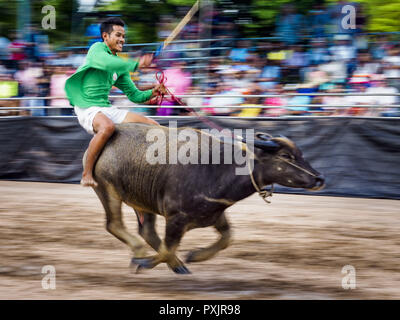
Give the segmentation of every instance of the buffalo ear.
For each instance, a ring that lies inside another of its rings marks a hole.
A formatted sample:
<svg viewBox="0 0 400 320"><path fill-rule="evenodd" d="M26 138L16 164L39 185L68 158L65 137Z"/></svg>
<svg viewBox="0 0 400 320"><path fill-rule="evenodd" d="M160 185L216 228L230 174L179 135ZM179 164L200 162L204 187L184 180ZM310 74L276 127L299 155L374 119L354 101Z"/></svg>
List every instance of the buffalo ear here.
<svg viewBox="0 0 400 320"><path fill-rule="evenodd" d="M281 134L278 135L279 138L283 138L289 140L291 140L285 136Z"/></svg>

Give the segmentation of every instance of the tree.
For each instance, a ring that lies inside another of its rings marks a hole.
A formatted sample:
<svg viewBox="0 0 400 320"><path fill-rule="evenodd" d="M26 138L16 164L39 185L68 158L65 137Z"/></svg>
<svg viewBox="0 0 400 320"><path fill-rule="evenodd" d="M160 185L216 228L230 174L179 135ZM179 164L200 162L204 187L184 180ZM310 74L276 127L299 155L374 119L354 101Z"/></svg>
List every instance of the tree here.
<svg viewBox="0 0 400 320"><path fill-rule="evenodd" d="M76 16L79 4L78 5L78 0L30 0L30 7L31 25L36 27L41 32L48 35L51 42L54 43L65 43L65 41L71 37L71 28L73 24L72 17ZM2 18L0 22L0 34L7 37L13 37L12 33L17 29L18 9L19 0L15 1L0 0L0 9L2 13ZM50 5L54 7L56 11L56 29L51 29L43 30L41 21L46 14L42 14L42 8L47 5ZM30 8L26 8L22 7L22 10ZM24 28L28 27L26 24Z"/></svg>
<svg viewBox="0 0 400 320"><path fill-rule="evenodd" d="M400 32L400 20L398 17L400 10L400 2L397 0L354 0L347 3L359 3L360 7L356 8L356 14L365 14L367 18L367 31L372 32ZM332 4L340 1L334 0L329 0L327 1Z"/></svg>
<svg viewBox="0 0 400 320"><path fill-rule="evenodd" d="M79 17L78 11L79 5L78 0L31 0L32 20L32 24L40 29L40 31L48 35L50 42L55 43L61 43L65 44L65 42L71 40L71 33L73 30L73 26L78 22L76 21ZM54 7L56 12L56 29L48 29L46 30L42 29L42 20L45 15L41 13L42 8L47 5L50 5Z"/></svg>
<svg viewBox="0 0 400 320"><path fill-rule="evenodd" d="M105 6L98 7L99 10L111 10L123 13L123 20L128 24L127 33L127 38L129 42L134 43L154 42L158 40L156 32L157 30L157 25L160 20L160 16L167 14L174 16L176 16L176 7L179 6L186 5L189 7L194 4L194 0L171 0L156 2L151 2L144 0L137 0L133 2L130 0L119 0Z"/></svg>
<svg viewBox="0 0 400 320"><path fill-rule="evenodd" d="M16 29L17 19L16 21L17 3L18 2L14 1L0 0L0 11L2 12L2 16L0 22L0 34L3 36L9 37L10 35L9 34L11 31Z"/></svg>

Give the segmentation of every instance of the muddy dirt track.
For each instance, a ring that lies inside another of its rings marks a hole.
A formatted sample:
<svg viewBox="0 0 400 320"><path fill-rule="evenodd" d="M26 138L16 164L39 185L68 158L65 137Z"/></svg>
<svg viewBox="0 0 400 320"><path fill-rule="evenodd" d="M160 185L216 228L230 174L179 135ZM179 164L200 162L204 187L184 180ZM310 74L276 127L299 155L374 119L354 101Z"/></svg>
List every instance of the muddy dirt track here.
<svg viewBox="0 0 400 320"><path fill-rule="evenodd" d="M212 259L204 262L186 265L192 271L192 275L175 275L164 263L137 275L129 269L130 253L126 246L107 232L104 227L105 218L102 207L93 190L77 185L0 181L0 299L356 299L400 299L400 202L393 200L365 199L274 194L271 205L266 205L256 194L231 207L227 215L233 227L233 244ZM193 230L186 234L179 249L178 256L184 258L188 250L211 244L218 236L212 228ZM356 290L346 290L342 289L342 267L351 264L356 270ZM42 288L42 268L46 265L53 265L56 271L56 290L46 290ZM137 233L137 222L132 210L125 205L123 209L126 225L130 231ZM157 224L159 232L163 236L164 220L160 216Z"/></svg>

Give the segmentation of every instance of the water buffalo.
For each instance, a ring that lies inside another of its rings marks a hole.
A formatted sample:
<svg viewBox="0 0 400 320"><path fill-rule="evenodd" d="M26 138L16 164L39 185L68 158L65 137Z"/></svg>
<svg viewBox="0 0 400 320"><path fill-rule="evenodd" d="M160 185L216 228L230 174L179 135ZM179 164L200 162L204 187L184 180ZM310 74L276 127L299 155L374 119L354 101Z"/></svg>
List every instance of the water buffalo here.
<svg viewBox="0 0 400 320"><path fill-rule="evenodd" d="M186 262L195 262L207 260L229 245L231 237L230 227L224 212L228 207L256 192L257 185L260 189L273 183L295 188L317 189L323 187L324 178L304 160L300 151L292 141L284 137L271 137L266 134L258 134L254 141L254 150L253 175L236 175L237 163L228 164L151 164L146 157L146 153L152 142L148 142L146 136L150 130L156 128L165 132L167 138L166 146L170 140L168 133L173 129L142 124L127 123L116 125L116 130L102 152L95 166L94 176L99 185L94 189L103 204L106 214L106 229L112 234L130 247L134 255L132 262L140 268L152 268L164 261L174 272L184 274L190 272L175 253L184 233L191 229L212 226L221 234L220 239L208 247L191 251L187 257ZM127 231L123 223L121 211L122 202L132 207L138 216L139 226L139 233L152 248L158 252L155 256L145 257L145 247L141 240ZM155 230L156 215L162 215L166 220L165 240L161 240ZM218 139L197 130L198 137L205 140ZM170 149L166 148L167 158Z"/></svg>

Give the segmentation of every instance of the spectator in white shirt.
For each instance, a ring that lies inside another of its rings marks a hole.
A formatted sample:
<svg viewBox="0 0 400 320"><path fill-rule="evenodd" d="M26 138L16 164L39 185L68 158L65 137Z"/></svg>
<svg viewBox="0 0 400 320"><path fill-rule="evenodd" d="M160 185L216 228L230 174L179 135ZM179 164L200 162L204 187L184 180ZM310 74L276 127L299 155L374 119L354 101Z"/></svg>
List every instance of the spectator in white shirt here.
<svg viewBox="0 0 400 320"><path fill-rule="evenodd" d="M358 54L358 64L354 72L353 71L353 75L362 76L368 77L374 74L377 74L381 66L380 63L372 61L370 53L366 52L365 52Z"/></svg>
<svg viewBox="0 0 400 320"><path fill-rule="evenodd" d="M394 46L388 50L388 55L383 58L383 66L384 74L386 78L391 86L394 86L399 89L400 87L400 48L395 46Z"/></svg>
<svg viewBox="0 0 400 320"><path fill-rule="evenodd" d="M349 61L356 58L356 48L350 43L351 39L350 35L345 35L341 34L343 35L338 35L334 36L335 44L329 48L330 55L331 53L332 60L337 61Z"/></svg>
<svg viewBox="0 0 400 320"><path fill-rule="evenodd" d="M398 88L388 86L384 75L378 74L380 75L373 75L371 78L371 86L366 91L366 93L370 94L374 93L379 94L398 94ZM395 95L386 96L378 95L376 96L370 96L371 102L372 104L385 106L389 106L397 103L399 97ZM390 110L390 108L386 108L383 111L381 107L380 110L375 109L371 109L371 115L377 116L381 112L386 110Z"/></svg>
<svg viewBox="0 0 400 320"><path fill-rule="evenodd" d="M374 101L373 97L361 94L359 95L346 96L345 99L346 105L352 105L355 107L352 107L347 110L347 114L356 116L365 115L369 113L368 107L357 107L363 105L371 105ZM350 82L352 86L352 93L366 93L366 87L368 83L368 78L352 78Z"/></svg>

